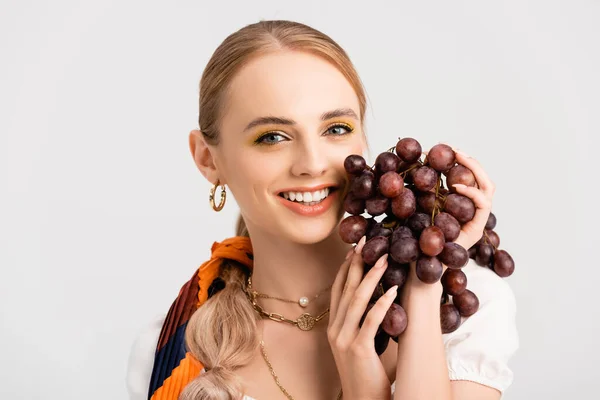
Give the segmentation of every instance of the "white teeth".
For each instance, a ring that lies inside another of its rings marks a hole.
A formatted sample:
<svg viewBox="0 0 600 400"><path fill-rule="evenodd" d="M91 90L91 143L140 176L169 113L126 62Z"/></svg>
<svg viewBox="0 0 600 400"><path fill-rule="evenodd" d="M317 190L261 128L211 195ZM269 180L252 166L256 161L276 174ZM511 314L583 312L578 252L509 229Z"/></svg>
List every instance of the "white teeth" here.
<svg viewBox="0 0 600 400"><path fill-rule="evenodd" d="M331 188L326 188L312 192L285 192L282 194L284 198L291 201L302 202L307 204L312 205L316 204L326 198L329 194Z"/></svg>

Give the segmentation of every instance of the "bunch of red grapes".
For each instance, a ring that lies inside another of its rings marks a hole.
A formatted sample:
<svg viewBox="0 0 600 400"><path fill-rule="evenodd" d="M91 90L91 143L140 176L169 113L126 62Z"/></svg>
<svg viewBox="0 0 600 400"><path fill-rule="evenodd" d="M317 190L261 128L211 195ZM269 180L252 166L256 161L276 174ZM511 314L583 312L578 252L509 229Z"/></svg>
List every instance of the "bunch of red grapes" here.
<svg viewBox="0 0 600 400"><path fill-rule="evenodd" d="M431 284L441 281L443 288L440 311L442 333L454 332L461 324L461 318L473 315L479 309L479 300L473 292L467 289L467 278L462 269L471 257L479 265L488 267L501 277L508 277L514 272L514 261L506 251L498 249L500 239L495 231L496 217L490 213L482 238L468 250L454 242L458 237L462 226L472 220L475 214L475 206L471 199L455 192L453 185L458 183L477 188L475 176L468 168L457 163L453 149L443 143L433 146L422 162L422 146L414 138L401 138L394 147L378 155L374 166L369 167L361 155L350 155L345 160L344 165L349 181L348 189L344 197L344 210L351 215L341 221L339 235L347 243L356 243L366 234L366 242L362 250L365 274L382 255L388 254L388 266L363 315L363 319L380 296L390 287L398 285L398 295L388 311L375 338L375 347L378 354L384 353L391 338L397 342L400 334L406 329L408 322L406 313L400 304L401 290L408 276L410 263L415 262L416 274L420 281ZM444 273L443 264L448 267Z"/></svg>

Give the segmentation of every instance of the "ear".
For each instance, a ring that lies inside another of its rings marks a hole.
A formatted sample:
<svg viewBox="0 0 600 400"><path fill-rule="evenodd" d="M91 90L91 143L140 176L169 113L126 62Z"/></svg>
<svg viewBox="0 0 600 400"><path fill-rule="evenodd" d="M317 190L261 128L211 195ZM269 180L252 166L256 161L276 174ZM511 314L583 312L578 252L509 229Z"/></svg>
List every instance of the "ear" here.
<svg viewBox="0 0 600 400"><path fill-rule="evenodd" d="M222 177L219 176L219 172L216 165L212 151L215 151L206 142L200 130L192 130L189 135L189 145L192 156L197 167L205 178L213 184L216 184L217 180L220 180L220 183L224 184Z"/></svg>

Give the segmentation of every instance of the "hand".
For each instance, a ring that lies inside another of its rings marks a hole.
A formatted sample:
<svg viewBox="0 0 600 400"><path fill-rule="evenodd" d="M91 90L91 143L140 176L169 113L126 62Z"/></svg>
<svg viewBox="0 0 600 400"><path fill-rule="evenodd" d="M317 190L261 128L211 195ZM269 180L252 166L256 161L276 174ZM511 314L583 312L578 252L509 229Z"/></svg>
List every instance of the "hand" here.
<svg viewBox="0 0 600 400"><path fill-rule="evenodd" d="M389 399L391 395L391 385L381 361L375 350L374 339L380 324L396 296L396 290L392 287L380 298L367 314L361 328L359 326L360 320L379 281L387 267L387 254L381 257L363 278L363 262L361 254L365 241L363 237L341 266L332 287L329 322L327 330L328 338L341 379L344 399Z"/></svg>
<svg viewBox="0 0 600 400"><path fill-rule="evenodd" d="M493 196L495 192L495 186L481 166L478 161L462 152L453 148L456 154L456 161L471 170L475 177L478 187L471 187L460 184L454 185L457 193L465 196L471 199L475 205L476 211L473 219L461 227L461 232L455 242L468 250L472 246L481 239L491 210Z"/></svg>

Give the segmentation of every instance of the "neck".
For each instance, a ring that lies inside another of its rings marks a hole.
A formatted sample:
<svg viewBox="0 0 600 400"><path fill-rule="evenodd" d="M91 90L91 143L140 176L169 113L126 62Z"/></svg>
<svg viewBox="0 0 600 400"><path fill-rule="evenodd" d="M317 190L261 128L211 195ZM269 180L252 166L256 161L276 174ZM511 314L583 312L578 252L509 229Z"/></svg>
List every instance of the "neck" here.
<svg viewBox="0 0 600 400"><path fill-rule="evenodd" d="M282 314L288 318L294 319L304 312L308 312L315 316L323 311L329 306L331 290L322 291L333 284L339 268L351 246L340 239L336 229L324 240L318 243L310 244L295 243L254 229L251 233L251 237L254 257L254 265L252 275L252 286L254 290L268 295L297 301L302 297L307 297L310 301L307 307L303 308L298 305L271 299L260 298L256 301L268 312L276 312ZM313 297L322 292L316 300Z"/></svg>

